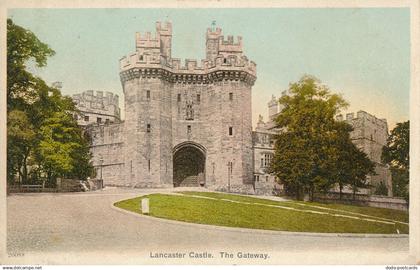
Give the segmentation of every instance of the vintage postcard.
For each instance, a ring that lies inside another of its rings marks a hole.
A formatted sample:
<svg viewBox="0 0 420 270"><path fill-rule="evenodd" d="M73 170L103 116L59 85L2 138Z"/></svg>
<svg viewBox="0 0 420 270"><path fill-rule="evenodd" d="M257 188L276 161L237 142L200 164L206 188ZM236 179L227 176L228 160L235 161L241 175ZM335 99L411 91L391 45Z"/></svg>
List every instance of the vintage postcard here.
<svg viewBox="0 0 420 270"><path fill-rule="evenodd" d="M6 265L107 264L353 264L406 265L414 269L419 262L419 107L419 1L275 1L271 2L183 1L113 3L109 1L95 1L89 4L48 1L10 2L2 6L2 122L1 174L2 264Z"/></svg>

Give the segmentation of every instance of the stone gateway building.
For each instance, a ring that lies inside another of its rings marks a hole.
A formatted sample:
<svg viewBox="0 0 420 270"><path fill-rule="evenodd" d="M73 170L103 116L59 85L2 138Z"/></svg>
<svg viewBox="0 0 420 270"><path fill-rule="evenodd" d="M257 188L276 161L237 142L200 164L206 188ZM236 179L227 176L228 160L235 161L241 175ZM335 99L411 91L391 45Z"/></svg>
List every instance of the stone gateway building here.
<svg viewBox="0 0 420 270"><path fill-rule="evenodd" d="M171 56L172 34L172 24L156 22L156 33L135 34L135 52L120 60L120 78L124 94L125 120L121 121L117 95L108 92L104 96L102 91L89 91L72 96L81 112L76 116L80 125L85 127L91 138L91 151L93 155L93 164L106 185L134 187L158 187L203 186L213 190L260 194L272 194L282 190L275 176L268 173L268 167L274 155L274 135L281 131L275 128L274 119L281 110L278 100L273 96L268 105L269 118L266 123L260 115L256 130L252 132L251 105L251 91L256 79L256 64L248 59L243 52L242 38L224 37L220 28L206 30L206 59L200 61L188 59L184 61ZM388 133L386 121L360 111L355 119L351 113L345 118L355 129L351 134L355 142L376 164L377 175L371 178L371 183L384 182L391 191L390 171L380 162L380 154Z"/></svg>
<svg viewBox="0 0 420 270"><path fill-rule="evenodd" d="M124 93L125 121L87 126L92 138L93 164L101 170L105 185L113 185L137 187L205 186L211 189L245 192L253 192L253 167L251 105L251 89L256 79L256 64L244 56L241 36L235 40L232 36L224 37L220 28L206 30L206 59L200 61L187 59L184 64L171 56L172 32L172 24L156 22L156 35L136 33L135 52L120 60L120 78Z"/></svg>

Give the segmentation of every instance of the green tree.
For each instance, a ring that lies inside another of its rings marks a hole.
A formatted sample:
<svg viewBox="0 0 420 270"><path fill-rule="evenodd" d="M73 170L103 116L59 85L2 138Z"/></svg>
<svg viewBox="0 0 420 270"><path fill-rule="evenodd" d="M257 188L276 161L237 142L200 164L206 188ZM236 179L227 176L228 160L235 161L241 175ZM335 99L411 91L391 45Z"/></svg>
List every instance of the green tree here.
<svg viewBox="0 0 420 270"><path fill-rule="evenodd" d="M367 180L367 175L371 175L375 173L375 164L370 160L366 154L356 147L356 145L351 141L350 132L354 130L351 125L343 121L337 121L334 129L331 143L331 147L333 154L331 155L329 160L331 164L330 169L331 175L334 180L332 181L338 184L340 195L340 200L342 197L342 191L345 186L350 186L353 191L353 198L360 187L368 187Z"/></svg>
<svg viewBox="0 0 420 270"><path fill-rule="evenodd" d="M89 160L90 156L87 143L79 127L70 114L63 112L55 112L51 117L46 119L40 131L41 138L37 149L36 150L36 156L38 163L46 174L49 181L54 181L58 176L73 177L81 177L86 178L86 174L91 173Z"/></svg>
<svg viewBox="0 0 420 270"><path fill-rule="evenodd" d="M388 194L388 189L385 184L382 181L376 186L374 194L376 195L387 196Z"/></svg>
<svg viewBox="0 0 420 270"><path fill-rule="evenodd" d="M396 127L392 130L387 140L387 144L383 147L382 156L382 161L390 166L392 174L393 188L393 192L395 196L405 197L408 203L409 189L408 190L409 181L409 133L410 135L409 126L409 121L405 121L407 122L397 123Z"/></svg>
<svg viewBox="0 0 420 270"><path fill-rule="evenodd" d="M75 177L83 179L92 174L93 168L90 162L90 157L88 141L72 116L77 111L71 98L62 96L60 90L49 86L40 78L27 71L27 61L33 61L39 67L45 66L48 57L54 55L54 51L46 44L41 42L33 33L13 23L9 18L7 24L7 60L8 64L7 75L8 121L8 150L7 162L9 182L12 182L16 173L25 183L28 179L28 160L32 160L31 171L36 175L46 175L51 182L58 176Z"/></svg>
<svg viewBox="0 0 420 270"><path fill-rule="evenodd" d="M409 170L409 121L401 123L397 123L396 127L392 130L387 140L387 144L383 147L382 158L383 162L387 163L394 168Z"/></svg>
<svg viewBox="0 0 420 270"><path fill-rule="evenodd" d="M28 180L28 175L27 162L34 147L35 132L25 112L18 110L13 110L8 113L7 118L7 127L8 125L7 134L7 153L8 161L7 165L8 171L8 181L13 182L15 174L19 174L20 182L26 183Z"/></svg>
<svg viewBox="0 0 420 270"><path fill-rule="evenodd" d="M283 108L276 120L277 127L283 130L276 137L274 160L271 166L271 172L275 173L288 192L295 194L297 199L301 199L304 193L308 192L312 199L314 191L327 191L337 182L342 186L349 184L354 187L354 190L363 185L366 180L366 175L371 172L373 165L364 153L359 150L351 141L349 133L352 129L348 124L335 121L335 115L349 104L338 95L330 93L330 90L317 79L310 76L303 76L299 81L290 85L289 90L289 95L282 96L279 101Z"/></svg>
<svg viewBox="0 0 420 270"><path fill-rule="evenodd" d="M356 192L361 188L370 187L367 183L367 175L371 175L375 174L375 164L368 158L367 154L358 149L353 143L347 154L349 158L348 159L348 166L350 174L349 179L349 185L351 186L353 193L353 199L355 199Z"/></svg>
<svg viewBox="0 0 420 270"><path fill-rule="evenodd" d="M42 67L46 65L48 57L54 55L55 53L48 45L40 41L32 32L13 23L12 19L7 19L7 99L8 101L7 106L9 111L13 110L13 109L25 107L33 103L37 96L39 84L44 82L39 78L27 71L27 64L29 60L33 60L38 67Z"/></svg>

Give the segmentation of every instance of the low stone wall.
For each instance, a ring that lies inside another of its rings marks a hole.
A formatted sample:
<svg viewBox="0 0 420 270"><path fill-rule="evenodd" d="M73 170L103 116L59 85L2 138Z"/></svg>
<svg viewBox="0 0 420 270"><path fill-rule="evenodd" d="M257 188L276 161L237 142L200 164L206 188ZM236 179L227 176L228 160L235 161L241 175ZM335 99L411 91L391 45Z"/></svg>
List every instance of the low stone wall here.
<svg viewBox="0 0 420 270"><path fill-rule="evenodd" d="M74 192L87 191L83 189L82 181L77 179L71 179L57 178L56 183L56 187L58 192Z"/></svg>
<svg viewBox="0 0 420 270"><path fill-rule="evenodd" d="M372 195L356 194L353 200L353 194L343 193L340 201L340 193L328 193L324 194L318 193L314 195L314 201L320 202L335 203L341 203L355 205L367 206L392 209L407 211L408 207L407 203L404 198L396 197L392 197Z"/></svg>
<svg viewBox="0 0 420 270"><path fill-rule="evenodd" d="M103 187L103 180L97 179L87 180L71 179L57 178L56 187L57 192L80 192L85 191L102 189Z"/></svg>
<svg viewBox="0 0 420 270"><path fill-rule="evenodd" d="M91 180L87 180L89 190L93 191L94 190L98 190L103 188L103 180L99 179L89 179Z"/></svg>
<svg viewBox="0 0 420 270"><path fill-rule="evenodd" d="M274 196L282 194L282 189L280 185L276 183L259 181L260 182L255 182L255 194L258 195L267 195L269 196L276 195Z"/></svg>
<svg viewBox="0 0 420 270"><path fill-rule="evenodd" d="M244 194L249 194L254 195L255 193L255 191L253 185L249 184L245 184L241 185L231 185L230 187L227 185L220 185L208 186L209 189L221 192L235 193Z"/></svg>

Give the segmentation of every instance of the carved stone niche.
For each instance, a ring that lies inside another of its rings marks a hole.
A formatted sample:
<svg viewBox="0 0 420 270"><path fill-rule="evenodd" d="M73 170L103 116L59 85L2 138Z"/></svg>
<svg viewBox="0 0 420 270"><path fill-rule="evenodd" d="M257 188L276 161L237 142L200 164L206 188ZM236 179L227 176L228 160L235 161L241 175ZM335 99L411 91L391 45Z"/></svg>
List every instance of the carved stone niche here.
<svg viewBox="0 0 420 270"><path fill-rule="evenodd" d="M194 111L192 102L187 102L186 107L186 114L185 119L188 120L194 120Z"/></svg>

